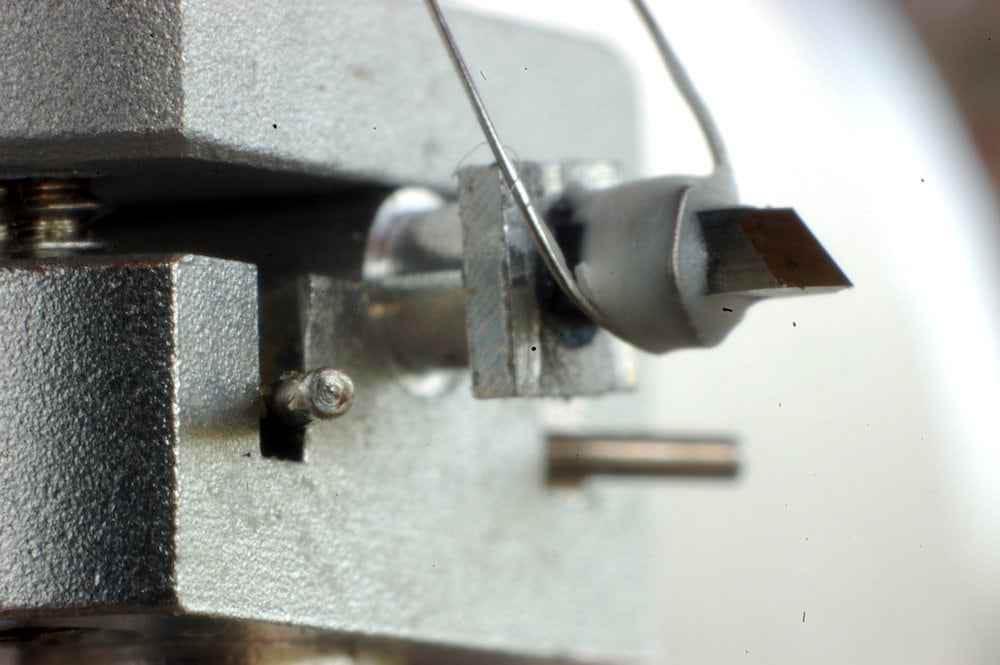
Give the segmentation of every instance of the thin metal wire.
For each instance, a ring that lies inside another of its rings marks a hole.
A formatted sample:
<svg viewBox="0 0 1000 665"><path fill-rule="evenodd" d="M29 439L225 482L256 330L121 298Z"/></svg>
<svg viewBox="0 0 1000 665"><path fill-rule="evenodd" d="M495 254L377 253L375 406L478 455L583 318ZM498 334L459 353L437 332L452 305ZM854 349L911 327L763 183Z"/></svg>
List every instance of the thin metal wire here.
<svg viewBox="0 0 1000 665"><path fill-rule="evenodd" d="M710 152L716 170L729 170L730 166L727 151L722 137L708 107L697 91L687 72L667 41L665 35L644 0L631 0L633 6L658 49L662 60L676 88L696 119Z"/></svg>
<svg viewBox="0 0 1000 665"><path fill-rule="evenodd" d="M583 313L602 326L606 319L581 291L556 239L534 205L526 188L520 179L516 168L502 144L498 134L437 0L425 0L427 7L434 18L439 32L446 45L453 64L458 72L476 116L489 144L505 182L512 192L515 202L526 222L543 259L560 288Z"/></svg>
<svg viewBox="0 0 1000 665"><path fill-rule="evenodd" d="M607 319L581 290L554 235L535 206L528 191L520 179L517 169L500 140L499 136L452 32L437 0L425 0L426 5L447 48L451 60L458 74L502 175L513 196L515 203L525 220L542 257L560 288L583 313L600 325L607 327ZM644 25L656 44L662 59L676 87L695 117L709 147L716 171L729 171L729 163L723 140L709 111L643 0L631 0Z"/></svg>

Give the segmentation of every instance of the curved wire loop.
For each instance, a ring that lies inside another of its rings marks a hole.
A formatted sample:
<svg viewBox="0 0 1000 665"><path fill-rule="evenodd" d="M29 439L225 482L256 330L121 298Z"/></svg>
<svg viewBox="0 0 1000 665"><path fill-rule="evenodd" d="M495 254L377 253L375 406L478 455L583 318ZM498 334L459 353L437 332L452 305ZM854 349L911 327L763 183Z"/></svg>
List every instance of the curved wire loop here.
<svg viewBox="0 0 1000 665"><path fill-rule="evenodd" d="M587 316L603 327L607 327L607 319L596 306L582 291L553 233L534 204L528 191L520 179L516 166L504 147L453 34L437 0L424 0L433 18L503 177L548 269L564 294ZM723 139L706 105L698 93L686 71L667 41L664 34L643 0L631 0L633 6L657 47L663 62L674 84L694 116L709 148L716 172L729 170L729 163Z"/></svg>
<svg viewBox="0 0 1000 665"><path fill-rule="evenodd" d="M633 6L656 46L672 81L692 113L701 131L710 152L714 168L718 170L730 170L728 154L722 137L708 107L698 92L684 67L666 39L665 35L644 0L630 0Z"/></svg>

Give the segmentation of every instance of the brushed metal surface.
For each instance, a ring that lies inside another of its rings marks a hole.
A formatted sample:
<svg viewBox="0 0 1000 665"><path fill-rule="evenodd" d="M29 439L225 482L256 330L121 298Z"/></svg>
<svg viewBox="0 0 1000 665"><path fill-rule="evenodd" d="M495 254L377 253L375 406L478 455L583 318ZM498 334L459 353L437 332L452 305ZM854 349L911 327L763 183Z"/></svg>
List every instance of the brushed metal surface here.
<svg viewBox="0 0 1000 665"><path fill-rule="evenodd" d="M494 167L471 166L459 170L459 210L462 224L463 264L469 356L475 394L480 398L557 396L596 394L635 387L634 356L628 347L592 322L565 299L544 264L527 226L500 172ZM523 184L534 200L554 206L569 186L602 188L618 182L619 172L607 163L576 163L562 165L526 163L520 169ZM557 238L563 228L555 226Z"/></svg>

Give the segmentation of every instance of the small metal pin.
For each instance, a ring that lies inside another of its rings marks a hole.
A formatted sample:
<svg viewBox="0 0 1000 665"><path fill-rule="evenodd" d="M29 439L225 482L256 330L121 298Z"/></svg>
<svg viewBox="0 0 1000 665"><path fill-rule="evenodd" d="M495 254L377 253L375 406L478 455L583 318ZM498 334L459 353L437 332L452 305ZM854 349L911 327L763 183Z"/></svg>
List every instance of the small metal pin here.
<svg viewBox="0 0 1000 665"><path fill-rule="evenodd" d="M353 404L355 391L354 384L350 376L340 370L332 368L318 368L305 373L294 371L286 373L274 384L264 390L264 403L268 413L293 426L302 427L317 419L331 419L339 417L346 413Z"/></svg>
<svg viewBox="0 0 1000 665"><path fill-rule="evenodd" d="M569 435L551 434L547 438L549 478L553 480L574 480L593 475L734 477L739 471L738 450L731 439L712 439Z"/></svg>

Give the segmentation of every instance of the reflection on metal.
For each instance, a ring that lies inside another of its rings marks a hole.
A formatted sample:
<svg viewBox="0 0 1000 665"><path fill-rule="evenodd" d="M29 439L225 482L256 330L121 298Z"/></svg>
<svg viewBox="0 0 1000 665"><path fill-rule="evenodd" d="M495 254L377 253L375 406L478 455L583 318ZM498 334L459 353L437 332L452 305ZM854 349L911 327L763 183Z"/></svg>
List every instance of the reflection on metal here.
<svg viewBox="0 0 1000 665"><path fill-rule="evenodd" d="M569 480L595 475L606 475L730 477L737 475L739 468L739 455L734 441L725 439L627 437L618 435L572 435L552 434L547 437L549 474L552 480Z"/></svg>
<svg viewBox="0 0 1000 665"><path fill-rule="evenodd" d="M316 419L327 420L343 416L351 407L354 400L355 387L351 377L338 369L330 368L318 368L305 373L294 371L284 374L275 385L264 389L264 400L268 415L272 415L293 426L304 426Z"/></svg>
<svg viewBox="0 0 1000 665"><path fill-rule="evenodd" d="M851 287L851 282L819 243L793 209L734 208L704 211L698 214L709 258L708 289L711 293L738 293L748 295L775 295L794 294L796 289L812 292Z"/></svg>
<svg viewBox="0 0 1000 665"><path fill-rule="evenodd" d="M392 194L378 210L368 238L364 267L369 316L393 360L404 370L406 386L419 395L439 394L453 384L457 374L448 370L472 366L474 394L483 397L595 394L634 386L631 353L573 306L554 283L523 224L509 191L493 167L470 167L460 172L460 205L449 204L430 191L409 187ZM606 163L567 166L526 164L522 170L523 183L540 199L559 199L567 181L600 188L618 181L616 170ZM578 231L559 222L559 206L549 211L557 224L556 231L579 241Z"/></svg>
<svg viewBox="0 0 1000 665"><path fill-rule="evenodd" d="M72 178L10 180L0 185L0 248L5 256L17 258L40 258L66 255L96 250L100 246L90 237L89 226L103 211L101 203L89 193L87 181Z"/></svg>
<svg viewBox="0 0 1000 665"><path fill-rule="evenodd" d="M455 378L444 370L471 366L476 396L493 397L596 394L634 386L630 355L620 340L654 353L718 344L739 322L744 311L761 297L822 292L851 285L848 279L792 210L733 207L736 196L727 177L669 177L621 183L613 166L602 162L567 164L522 163L520 183L536 201L545 201L542 212L575 265L580 285L608 317L604 331L563 295L521 220L515 197L496 167L473 166L460 169L458 207L423 189L406 187L390 196L378 210L366 247L364 274L370 314L389 353L406 372L418 376Z"/></svg>
<svg viewBox="0 0 1000 665"><path fill-rule="evenodd" d="M430 375L436 370L465 367L468 361L465 327L465 296L462 283L462 231L457 208L429 190L412 187L399 190L387 198L377 211L366 243L363 276L369 296L369 314L394 361L409 374Z"/></svg>

